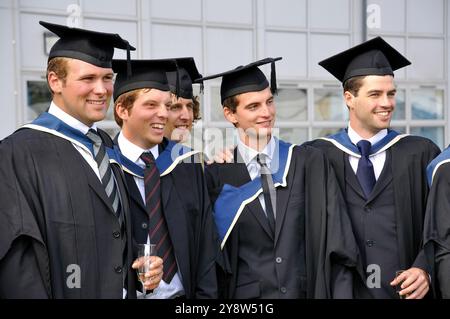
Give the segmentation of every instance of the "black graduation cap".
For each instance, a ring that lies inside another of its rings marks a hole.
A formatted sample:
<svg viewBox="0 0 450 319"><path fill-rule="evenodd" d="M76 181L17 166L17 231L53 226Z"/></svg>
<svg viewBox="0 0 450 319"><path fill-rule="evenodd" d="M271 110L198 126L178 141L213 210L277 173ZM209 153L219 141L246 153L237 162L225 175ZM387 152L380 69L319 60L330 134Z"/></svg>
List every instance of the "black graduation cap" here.
<svg viewBox="0 0 450 319"><path fill-rule="evenodd" d="M172 71L176 72L177 68L175 60L171 59L134 60L126 61L128 60L115 60L112 61L112 67L114 72L117 73L114 85L114 91L113 95L114 101L122 94L132 90L144 88L153 88L168 92L170 89L167 79L166 72Z"/></svg>
<svg viewBox="0 0 450 319"><path fill-rule="evenodd" d="M269 82L263 72L257 67L271 62L271 81L270 85L272 93L276 93L277 89L276 82L275 61L282 60L281 56L276 58L267 58L253 62L245 66L239 66L232 70L198 79L196 82L198 82L223 76L221 86L221 100L222 104L227 98L238 94L263 90L269 86Z"/></svg>
<svg viewBox="0 0 450 319"><path fill-rule="evenodd" d="M167 72L167 77L171 93L177 94L176 93L177 82L178 83L179 91L178 96L184 98L189 99L193 99L193 90L192 85L194 81L202 77L197 68L195 64L194 58L190 57L186 57L182 58L175 58L178 68L178 78L177 76L177 71Z"/></svg>
<svg viewBox="0 0 450 319"><path fill-rule="evenodd" d="M337 54L318 63L343 83L351 77L369 75L394 75L393 71L411 64L406 58L379 36L363 43Z"/></svg>
<svg viewBox="0 0 450 319"><path fill-rule="evenodd" d="M77 28L72 28L62 25L39 21L40 24L61 38L52 46L49 55L49 60L55 57L66 57L81 60L100 67L107 68L111 68L111 63L114 51L114 48L127 49L127 59L130 59L130 50L135 50L135 48L129 45L128 41L124 40L117 34L99 32Z"/></svg>

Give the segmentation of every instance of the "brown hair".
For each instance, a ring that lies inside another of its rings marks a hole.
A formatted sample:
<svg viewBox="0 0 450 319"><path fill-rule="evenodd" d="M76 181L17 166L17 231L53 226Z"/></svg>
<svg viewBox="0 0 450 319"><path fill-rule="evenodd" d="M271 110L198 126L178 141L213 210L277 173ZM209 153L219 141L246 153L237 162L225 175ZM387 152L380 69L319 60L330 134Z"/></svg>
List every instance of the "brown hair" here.
<svg viewBox="0 0 450 319"><path fill-rule="evenodd" d="M194 96L192 100L193 100L193 120L196 121L200 119L201 119L200 114L200 105L199 98L198 96Z"/></svg>
<svg viewBox="0 0 450 319"><path fill-rule="evenodd" d="M363 80L364 80L366 76L365 75L363 76L358 76L352 77L345 81L343 85L343 89L344 93L347 91L349 91L352 95L356 97L358 94L359 90L363 84Z"/></svg>
<svg viewBox="0 0 450 319"><path fill-rule="evenodd" d="M234 113L235 113L239 102L238 99L239 94L227 98L222 102L223 107L227 107L228 108Z"/></svg>
<svg viewBox="0 0 450 319"><path fill-rule="evenodd" d="M51 89L51 88L48 82L48 76L50 72L54 72L58 78L62 80L64 84L66 80L68 72L68 63L69 59L64 57L56 57L49 60L47 66L47 71L46 75L47 83L48 88L52 94L53 96L54 92Z"/></svg>
<svg viewBox="0 0 450 319"><path fill-rule="evenodd" d="M118 124L121 128L123 124L123 120L118 116L116 109L116 106L119 104L130 112L132 108L134 103L137 99L141 93L148 92L152 89L148 88L143 88L141 89L137 89L121 94L117 99L114 104L114 117L117 124Z"/></svg>

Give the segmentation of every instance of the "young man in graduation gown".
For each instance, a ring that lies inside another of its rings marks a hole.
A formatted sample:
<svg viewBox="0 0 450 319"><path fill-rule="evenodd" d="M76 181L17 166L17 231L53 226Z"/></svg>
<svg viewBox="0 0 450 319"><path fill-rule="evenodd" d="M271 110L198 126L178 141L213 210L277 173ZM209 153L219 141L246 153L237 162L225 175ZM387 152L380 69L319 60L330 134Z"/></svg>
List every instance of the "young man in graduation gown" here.
<svg viewBox="0 0 450 319"><path fill-rule="evenodd" d="M111 152L112 141L105 133L95 127L95 123L105 118L113 87L113 73L111 64L114 48L130 49L129 43L116 34L102 33L43 22L39 23L60 37L50 51L47 69L47 81L53 96L50 108L30 124L23 127L2 141L0 148L0 266L0 298L135 298L135 272L131 267L133 260L131 245L131 227L125 182L120 167L108 163L116 156Z"/></svg>
<svg viewBox="0 0 450 319"><path fill-rule="evenodd" d="M164 131L172 101L166 76L166 72L177 70L174 60L131 60L130 75L127 70L127 62L123 60L113 61L113 69L118 74L114 86L115 118L121 129L115 141L124 157L123 162L126 180L129 189L133 226L133 237L140 244L148 241L157 245L158 254L164 261L164 275L159 287L149 294L147 298L164 299L182 297L191 298L217 298L217 286L215 263L219 250L202 165L194 151L164 138ZM179 80L180 86L176 91L177 95L190 84Z"/></svg>
<svg viewBox="0 0 450 319"><path fill-rule="evenodd" d="M182 143L186 145L192 144L191 133L194 122L200 118L200 105L198 96L194 96L193 92L192 81L202 77L200 73L199 73L194 60L192 57L185 57L183 58L177 58L176 60L178 68L178 78L177 76L177 71L167 72L167 76L172 98L172 104L168 110L168 119L164 129L164 136L170 140ZM179 89L179 96L176 96L177 81L184 84Z"/></svg>
<svg viewBox="0 0 450 319"><path fill-rule="evenodd" d="M430 193L428 198L424 226L424 248L428 261L432 267L432 275L433 283L432 287L437 298L450 299L450 212L450 193L448 180L450 180L450 148L447 148L431 162L427 169L428 180L430 187Z"/></svg>
<svg viewBox="0 0 450 319"><path fill-rule="evenodd" d="M228 273L220 274L220 278L225 281L225 291L220 292L223 297L243 299L250 298L312 298L351 297L352 283L349 274L357 260L357 250L345 210L345 204L331 168L322 152L310 147L292 145L273 137L273 131L276 111L273 93L276 89L275 62L282 58L267 58L223 73L203 78L205 80L222 76L221 99L225 118L237 128L239 138L238 145L234 150L234 162L224 164L214 163L206 167L209 193L214 203L214 215L223 251L229 264ZM271 86L258 66L271 63L272 73Z"/></svg>
<svg viewBox="0 0 450 319"><path fill-rule="evenodd" d="M349 127L334 135L314 141L309 144L320 149L328 156L334 169L347 204L355 236L357 240L366 277L355 283L356 298L399 298L395 285L401 284L400 295L410 298L423 298L429 289L429 270L421 248L424 214L428 191L425 169L428 164L439 152L439 148L431 141L422 137L400 134L388 128L395 108L396 89L393 71L411 63L381 38L377 37L318 63L343 83L344 99L349 111ZM396 278L397 270L405 270L401 275Z"/></svg>

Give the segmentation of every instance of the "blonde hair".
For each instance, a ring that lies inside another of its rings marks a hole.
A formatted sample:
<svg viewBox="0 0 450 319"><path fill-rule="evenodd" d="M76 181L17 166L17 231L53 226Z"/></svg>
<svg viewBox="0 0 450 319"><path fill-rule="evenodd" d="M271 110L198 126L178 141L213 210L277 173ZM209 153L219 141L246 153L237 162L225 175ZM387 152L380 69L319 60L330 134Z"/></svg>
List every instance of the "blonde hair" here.
<svg viewBox="0 0 450 319"><path fill-rule="evenodd" d="M48 76L50 72L54 72L58 78L62 80L64 84L66 80L68 72L68 64L69 58L61 57L56 57L49 60L47 66L47 70L46 74L47 84L48 88L52 94L53 95L54 93L51 88L48 81Z"/></svg>

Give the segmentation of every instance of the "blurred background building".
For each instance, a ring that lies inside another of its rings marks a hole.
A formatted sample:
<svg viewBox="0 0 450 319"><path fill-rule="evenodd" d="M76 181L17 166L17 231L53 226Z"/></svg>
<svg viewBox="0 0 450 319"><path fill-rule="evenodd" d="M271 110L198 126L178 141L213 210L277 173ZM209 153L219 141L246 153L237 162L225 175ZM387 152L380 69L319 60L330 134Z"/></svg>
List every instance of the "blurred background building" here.
<svg viewBox="0 0 450 319"><path fill-rule="evenodd" d="M396 72L395 76L398 87L397 106L392 126L402 132L427 136L443 148L450 142L449 132L448 99L450 73L449 58L450 10L448 0L199 0L0 0L0 32L2 47L0 51L0 95L2 99L0 106L0 140L23 124L30 121L48 107L50 98L45 79L45 72L48 50L57 38L37 23L41 20L119 34L137 48L131 58L157 58L193 56L202 74L207 75L223 71L269 56L283 56L277 64L277 77L280 90L277 99L277 123L280 137L291 142L298 143L332 133L347 125L348 117L346 107L343 102L341 84L317 64L322 59L373 37L380 35L409 59L413 65ZM223 132L232 127L224 121L219 96L220 79L206 82L201 105L202 119L196 123L195 136L204 142L219 139L208 131ZM99 125L113 134L118 130L110 109L108 118ZM117 50L115 58L125 58L125 53ZM233 143L233 136L225 135L229 143Z"/></svg>

